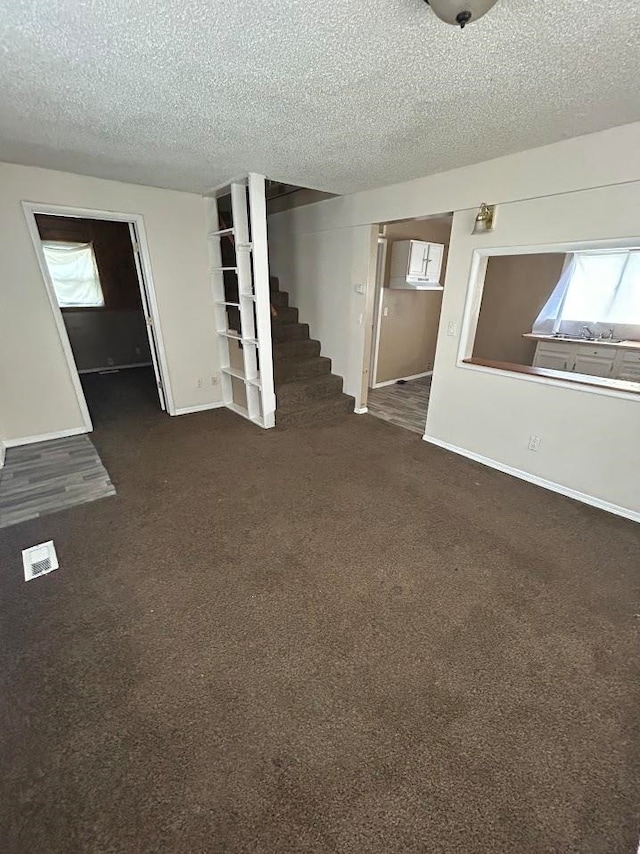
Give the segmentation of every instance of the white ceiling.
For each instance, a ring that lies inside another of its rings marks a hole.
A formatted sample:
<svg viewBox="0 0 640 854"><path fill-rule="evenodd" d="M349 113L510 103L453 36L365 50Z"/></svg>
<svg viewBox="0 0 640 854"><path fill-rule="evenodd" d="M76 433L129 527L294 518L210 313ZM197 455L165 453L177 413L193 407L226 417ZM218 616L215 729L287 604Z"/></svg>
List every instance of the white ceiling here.
<svg viewBox="0 0 640 854"><path fill-rule="evenodd" d="M278 180L340 193L396 182L640 119L639 3L635 0L501 0L484 18L461 31L440 22L422 0L80 0L2 0L0 8L0 159L132 182L202 192L251 170Z"/></svg>

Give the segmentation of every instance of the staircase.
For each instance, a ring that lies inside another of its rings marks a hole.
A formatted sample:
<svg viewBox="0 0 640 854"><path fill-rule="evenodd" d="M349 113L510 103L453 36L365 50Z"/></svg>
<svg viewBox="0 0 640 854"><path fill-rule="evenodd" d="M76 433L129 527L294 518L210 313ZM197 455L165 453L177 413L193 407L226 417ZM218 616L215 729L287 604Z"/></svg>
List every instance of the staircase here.
<svg viewBox="0 0 640 854"><path fill-rule="evenodd" d="M353 412L354 399L342 393L342 379L331 373L331 359L320 356L321 342L309 338L309 325L298 322L298 309L289 306L289 295L279 289L279 280L273 276L270 281L271 302L277 313L277 317L272 317L272 331L275 387L277 403L276 426L313 426L331 421L348 412Z"/></svg>

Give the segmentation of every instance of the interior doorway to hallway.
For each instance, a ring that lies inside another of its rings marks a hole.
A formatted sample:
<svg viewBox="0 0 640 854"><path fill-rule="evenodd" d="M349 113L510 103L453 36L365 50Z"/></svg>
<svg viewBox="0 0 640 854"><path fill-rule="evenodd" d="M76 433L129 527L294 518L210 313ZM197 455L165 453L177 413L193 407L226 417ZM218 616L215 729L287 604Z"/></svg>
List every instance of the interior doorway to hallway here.
<svg viewBox="0 0 640 854"><path fill-rule="evenodd" d="M148 256L141 217L25 204L25 213L56 323L87 430L93 429L93 419L98 415L104 420L105 408L120 409L150 401L157 410L164 410L171 405L170 388L165 380L166 370Z"/></svg>
<svg viewBox="0 0 640 854"><path fill-rule="evenodd" d="M435 356L448 252L453 216L447 213L426 218L380 223L377 239L377 253L371 341L371 349L365 354L366 398L362 403L370 414L416 433L424 434Z"/></svg>

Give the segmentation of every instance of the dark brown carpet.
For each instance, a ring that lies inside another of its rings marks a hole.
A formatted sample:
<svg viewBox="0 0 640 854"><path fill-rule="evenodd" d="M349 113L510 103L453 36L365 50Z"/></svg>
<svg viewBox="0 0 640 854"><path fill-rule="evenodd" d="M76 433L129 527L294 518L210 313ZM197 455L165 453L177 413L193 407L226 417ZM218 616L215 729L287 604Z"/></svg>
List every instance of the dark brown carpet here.
<svg viewBox="0 0 640 854"><path fill-rule="evenodd" d="M636 646L640 529L633 524L538 489L425 444L416 435L366 416L345 416L330 427L263 431L223 410L175 418L159 415L152 396L101 389L96 378L92 409L98 428L93 438L117 488L117 496L2 531L0 563L2 789L0 843L3 854L111 854L149 852L354 852L633 854L637 844L640 697ZM53 537L62 567L48 577L23 583L19 550ZM117 418L103 402L116 400L123 407Z"/></svg>

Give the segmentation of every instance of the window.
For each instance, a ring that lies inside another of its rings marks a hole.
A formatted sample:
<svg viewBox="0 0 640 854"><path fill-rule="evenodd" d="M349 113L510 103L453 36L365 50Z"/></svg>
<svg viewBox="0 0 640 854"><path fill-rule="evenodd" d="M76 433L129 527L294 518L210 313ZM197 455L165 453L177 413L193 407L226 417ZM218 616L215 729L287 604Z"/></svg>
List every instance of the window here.
<svg viewBox="0 0 640 854"><path fill-rule="evenodd" d="M533 332L558 331L562 322L575 322L616 325L640 325L640 249L608 252L584 252L571 255L556 287L533 325Z"/></svg>
<svg viewBox="0 0 640 854"><path fill-rule="evenodd" d="M42 245L47 265L53 284L58 303L61 308L80 307L103 307L105 303L92 244L51 241L43 241Z"/></svg>

